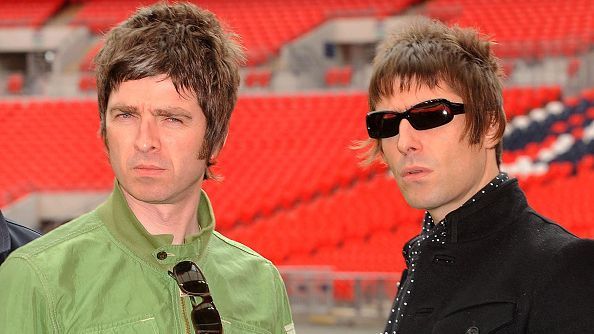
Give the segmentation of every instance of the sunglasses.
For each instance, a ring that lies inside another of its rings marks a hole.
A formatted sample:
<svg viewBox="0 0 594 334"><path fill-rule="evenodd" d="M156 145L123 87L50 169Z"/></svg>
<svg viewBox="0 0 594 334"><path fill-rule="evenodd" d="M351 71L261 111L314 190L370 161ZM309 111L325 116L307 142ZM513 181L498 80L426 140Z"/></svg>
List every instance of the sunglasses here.
<svg viewBox="0 0 594 334"><path fill-rule="evenodd" d="M415 105L403 112L385 111L377 111L369 112L366 117L367 130L370 137L377 139L393 137L399 134L399 127L401 120L406 119L415 130L425 130L435 128L449 123L456 115L464 113L464 104L451 102L445 99L435 99L422 102Z"/></svg>
<svg viewBox="0 0 594 334"><path fill-rule="evenodd" d="M173 272L169 271L169 275L175 279L181 291L190 296L193 308L191 314L191 318L196 334L222 334L223 330L220 315L213 302L206 279L197 265L190 261L181 261L173 267ZM203 301L197 304L195 300L195 296L201 297Z"/></svg>

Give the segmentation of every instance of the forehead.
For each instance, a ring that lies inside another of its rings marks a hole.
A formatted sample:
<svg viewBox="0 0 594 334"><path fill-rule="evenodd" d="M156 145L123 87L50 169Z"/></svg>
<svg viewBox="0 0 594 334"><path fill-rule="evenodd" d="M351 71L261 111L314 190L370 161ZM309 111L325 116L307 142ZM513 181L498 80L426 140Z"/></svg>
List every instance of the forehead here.
<svg viewBox="0 0 594 334"><path fill-rule="evenodd" d="M195 94L185 91L177 91L171 79L163 75L147 77L141 79L124 81L115 89L109 95L108 107L118 104L137 106L139 105L157 107L165 105L176 106L190 110L200 109L197 99Z"/></svg>
<svg viewBox="0 0 594 334"><path fill-rule="evenodd" d="M427 100L443 98L453 102L463 103L462 98L453 89L443 82L440 82L436 87L430 87L427 85L421 85L411 84L409 89L400 90L400 84L399 80L395 80L394 87L392 95L381 97L377 104L376 110L404 110L414 105Z"/></svg>

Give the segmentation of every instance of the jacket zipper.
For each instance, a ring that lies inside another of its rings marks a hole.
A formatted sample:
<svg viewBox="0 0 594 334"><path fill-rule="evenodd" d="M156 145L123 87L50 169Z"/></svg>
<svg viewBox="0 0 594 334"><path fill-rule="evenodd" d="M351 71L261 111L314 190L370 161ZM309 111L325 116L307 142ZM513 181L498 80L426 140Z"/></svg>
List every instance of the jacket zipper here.
<svg viewBox="0 0 594 334"><path fill-rule="evenodd" d="M186 334L192 334L189 322L187 316L185 305L184 298L180 296L181 306L182 312L182 316L184 320L186 332Z"/></svg>

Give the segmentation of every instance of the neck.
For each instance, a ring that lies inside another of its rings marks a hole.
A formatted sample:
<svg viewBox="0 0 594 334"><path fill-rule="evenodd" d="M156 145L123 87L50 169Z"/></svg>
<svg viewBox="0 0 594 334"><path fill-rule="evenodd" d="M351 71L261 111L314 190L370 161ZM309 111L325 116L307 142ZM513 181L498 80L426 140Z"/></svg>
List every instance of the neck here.
<svg viewBox="0 0 594 334"><path fill-rule="evenodd" d="M479 181L475 183L473 187L471 188L455 201L454 201L448 205L433 209L428 209L431 216L436 224L440 222L445 218L447 214L459 208L460 207L474 196L484 187L496 177L500 172L500 171L494 160L490 163L488 163Z"/></svg>
<svg viewBox="0 0 594 334"><path fill-rule="evenodd" d="M172 204L154 204L141 201L135 198L122 188L124 196L130 208L138 220L149 233L155 235L166 234L173 235L173 245L183 244L186 236L195 234L199 232L197 210L200 199L200 192L196 192L191 197L181 202Z"/></svg>

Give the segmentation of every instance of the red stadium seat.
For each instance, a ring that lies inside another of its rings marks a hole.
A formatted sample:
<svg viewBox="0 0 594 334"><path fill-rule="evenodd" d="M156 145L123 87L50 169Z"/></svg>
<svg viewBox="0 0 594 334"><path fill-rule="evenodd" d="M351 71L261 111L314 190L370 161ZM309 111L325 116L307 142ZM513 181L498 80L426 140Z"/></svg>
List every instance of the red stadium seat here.
<svg viewBox="0 0 594 334"><path fill-rule="evenodd" d="M22 73L13 73L8 76L7 83L7 92L11 94L20 94L23 92L24 82L24 77Z"/></svg>

